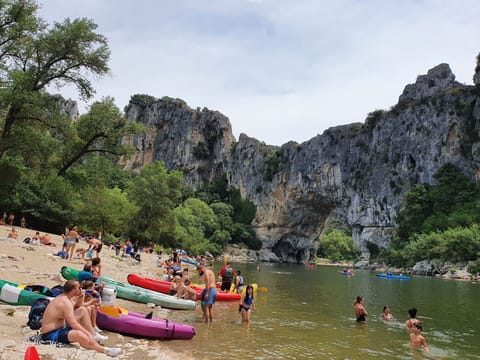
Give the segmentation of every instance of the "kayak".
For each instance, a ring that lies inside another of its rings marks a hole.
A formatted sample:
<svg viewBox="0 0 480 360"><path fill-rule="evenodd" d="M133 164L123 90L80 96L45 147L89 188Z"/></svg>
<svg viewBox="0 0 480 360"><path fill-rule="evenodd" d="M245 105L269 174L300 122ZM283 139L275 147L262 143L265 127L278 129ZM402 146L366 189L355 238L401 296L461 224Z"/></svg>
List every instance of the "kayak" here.
<svg viewBox="0 0 480 360"><path fill-rule="evenodd" d="M186 264L196 265L194 266L198 265L198 262L195 260L190 258L182 257L181 258L181 262L188 263Z"/></svg>
<svg viewBox="0 0 480 360"><path fill-rule="evenodd" d="M117 297L128 300L141 303L152 303L156 305L160 305L162 307L171 309L194 310L197 306L197 302L190 300L180 299L173 296L163 294L127 284L105 277L100 277L100 281L102 281L107 285L116 287L117 291ZM79 272L79 270L63 266L61 270L62 275L66 280L76 279Z"/></svg>
<svg viewBox="0 0 480 360"><path fill-rule="evenodd" d="M148 278L143 277L135 274L130 274L127 276L127 280L130 284L138 286L165 294L168 294L170 291L171 282ZM221 292L217 291L216 301L237 301L241 299L241 295L239 294L228 292ZM197 292L197 296L200 300L202 292L204 288L196 286L191 286L191 288Z"/></svg>
<svg viewBox="0 0 480 360"><path fill-rule="evenodd" d="M340 274L342 275L349 276L353 276L354 274L353 272L349 271L341 271Z"/></svg>
<svg viewBox="0 0 480 360"><path fill-rule="evenodd" d="M35 301L39 298L48 298L48 296L23 289L19 287L20 285L13 282L6 281L4 280L0 280L0 301L11 305L28 306L32 306Z"/></svg>
<svg viewBox="0 0 480 360"><path fill-rule="evenodd" d="M402 275L384 274L378 274L375 276L382 278L391 279L404 280L408 280L411 278L408 276Z"/></svg>
<svg viewBox="0 0 480 360"><path fill-rule="evenodd" d="M241 295L245 295L246 293L246 287L247 285L251 285L253 288L253 289L255 293L258 289L258 285L257 283L253 283L251 284L245 284L243 285ZM204 288L205 286L205 284L203 284L191 283L192 287ZM232 282L232 284L229 291L233 293L235 293L235 286ZM216 284L216 288L219 289L221 288L221 282L217 282ZM266 291L266 288L260 288L262 291Z"/></svg>
<svg viewBox="0 0 480 360"><path fill-rule="evenodd" d="M189 325L153 317L149 318L142 314L126 310L122 308L114 306L106 306L100 308L97 312L97 325L102 329L128 335L140 337L159 339L192 339L195 334L195 328Z"/></svg>

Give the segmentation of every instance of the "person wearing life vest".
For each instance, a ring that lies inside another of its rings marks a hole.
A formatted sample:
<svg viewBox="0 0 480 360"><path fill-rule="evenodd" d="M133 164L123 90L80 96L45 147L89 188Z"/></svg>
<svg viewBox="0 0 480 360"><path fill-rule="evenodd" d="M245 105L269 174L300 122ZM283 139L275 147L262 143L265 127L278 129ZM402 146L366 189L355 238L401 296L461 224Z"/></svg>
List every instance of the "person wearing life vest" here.
<svg viewBox="0 0 480 360"><path fill-rule="evenodd" d="M240 270L238 270L236 274L235 285L235 289L237 294L241 294L243 289L244 284L244 280Z"/></svg>
<svg viewBox="0 0 480 360"><path fill-rule="evenodd" d="M221 270L218 277L221 282L221 291L228 292L229 292L232 284L233 279L235 275L235 272L232 266L230 261L228 261L226 265Z"/></svg>

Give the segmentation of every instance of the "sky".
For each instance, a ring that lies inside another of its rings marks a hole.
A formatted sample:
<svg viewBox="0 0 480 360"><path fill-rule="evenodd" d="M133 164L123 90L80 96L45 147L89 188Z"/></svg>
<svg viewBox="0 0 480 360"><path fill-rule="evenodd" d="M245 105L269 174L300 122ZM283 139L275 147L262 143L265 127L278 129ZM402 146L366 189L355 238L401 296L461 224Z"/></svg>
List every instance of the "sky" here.
<svg viewBox="0 0 480 360"><path fill-rule="evenodd" d="M107 38L111 52L111 76L92 80L97 93L94 101L111 96L122 111L134 94L146 94L159 98L166 96L183 99L192 108L203 107L220 112L229 117L236 140L242 132L270 145L281 145L289 141L304 142L331 127L364 121L368 113L378 109L388 109L396 103L405 86L440 63L448 63L459 82L471 85L477 56L480 52L480 1L474 0L293 0L39 0L41 7L39 15L48 22L85 17L93 20L98 26L97 31ZM86 112L90 103L83 103L73 89L49 90L78 101L81 112Z"/></svg>

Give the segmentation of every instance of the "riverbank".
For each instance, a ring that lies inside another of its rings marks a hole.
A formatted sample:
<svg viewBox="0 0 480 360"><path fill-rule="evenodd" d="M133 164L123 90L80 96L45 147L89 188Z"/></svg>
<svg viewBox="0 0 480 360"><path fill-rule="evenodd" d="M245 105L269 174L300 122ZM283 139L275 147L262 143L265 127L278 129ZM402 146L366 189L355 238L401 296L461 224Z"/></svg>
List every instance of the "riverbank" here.
<svg viewBox="0 0 480 360"><path fill-rule="evenodd" d="M23 239L35 235L35 230L16 227L19 237L15 240L6 238L12 227L0 225L0 278L22 284L37 284L52 287L65 282L60 273L60 268L64 265L78 269L84 268L85 260L78 259L65 260L53 255L61 249L63 241L60 235L50 234L52 241L56 243L57 247L42 245L32 245L23 243ZM26 348L32 344L25 340L36 332L25 327L30 307L20 306L11 306L0 302L0 347L2 351L0 355L0 360L22 359ZM159 278L163 273L163 269L158 268L156 264L157 255L142 253L140 263L130 259L117 257L114 250L104 248L101 253L102 275L124 282L128 273L135 273L143 276ZM118 359L176 359L180 356L185 360L193 359L192 354L182 350L179 354L161 345L163 341L155 341L154 346L150 346L149 341L120 335L115 333L106 333L110 337L105 344L110 347L117 346L122 348L123 352ZM81 348L77 345L59 348L47 345L37 345L37 349L42 360L64 359L81 360L94 360L111 359L105 355ZM133 311L148 312L146 305L117 299L117 304ZM173 310L162 309L162 315L168 317ZM86 248L87 244L79 243L78 247Z"/></svg>

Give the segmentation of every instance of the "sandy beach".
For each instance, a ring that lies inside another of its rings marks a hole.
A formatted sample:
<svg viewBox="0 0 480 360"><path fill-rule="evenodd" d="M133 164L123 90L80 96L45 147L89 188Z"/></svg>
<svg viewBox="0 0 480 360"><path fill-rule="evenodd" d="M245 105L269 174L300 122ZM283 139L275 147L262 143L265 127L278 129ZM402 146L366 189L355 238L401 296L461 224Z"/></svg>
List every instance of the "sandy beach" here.
<svg viewBox="0 0 480 360"><path fill-rule="evenodd" d="M52 241L56 243L58 247L25 244L22 240L35 234L35 230L16 227L19 235L17 240L7 239L11 226L0 225L0 279L11 281L21 284L36 284L51 287L65 282L60 273L61 267L65 265L74 268L81 269L86 261L79 259L65 260L53 255L60 250L63 242L61 236L51 234ZM26 324L30 307L26 306L16 306L0 303L0 360L8 360L23 359L26 348L33 344L27 341L28 337L35 334ZM142 253L142 261L138 263L130 259L115 257L115 251L104 247L101 252L102 270L102 275L119 281L126 282L126 276L130 273L136 273L144 276L157 278L163 274L163 270L156 265L157 255ZM176 353L169 349L162 348L162 341L155 341L155 346L148 346L148 341L105 331L109 338L104 345L111 347L122 347L123 353L117 359L177 359L180 355L184 360L193 359L192 355L185 352ZM60 348L52 345L35 345L42 360L79 359L101 360L111 358L103 354L81 348L78 344ZM149 310L145 304L138 304L117 298L116 304L134 311L147 313ZM162 315L168 317L168 313L175 310L162 309ZM86 248L87 243L79 243L77 247Z"/></svg>

